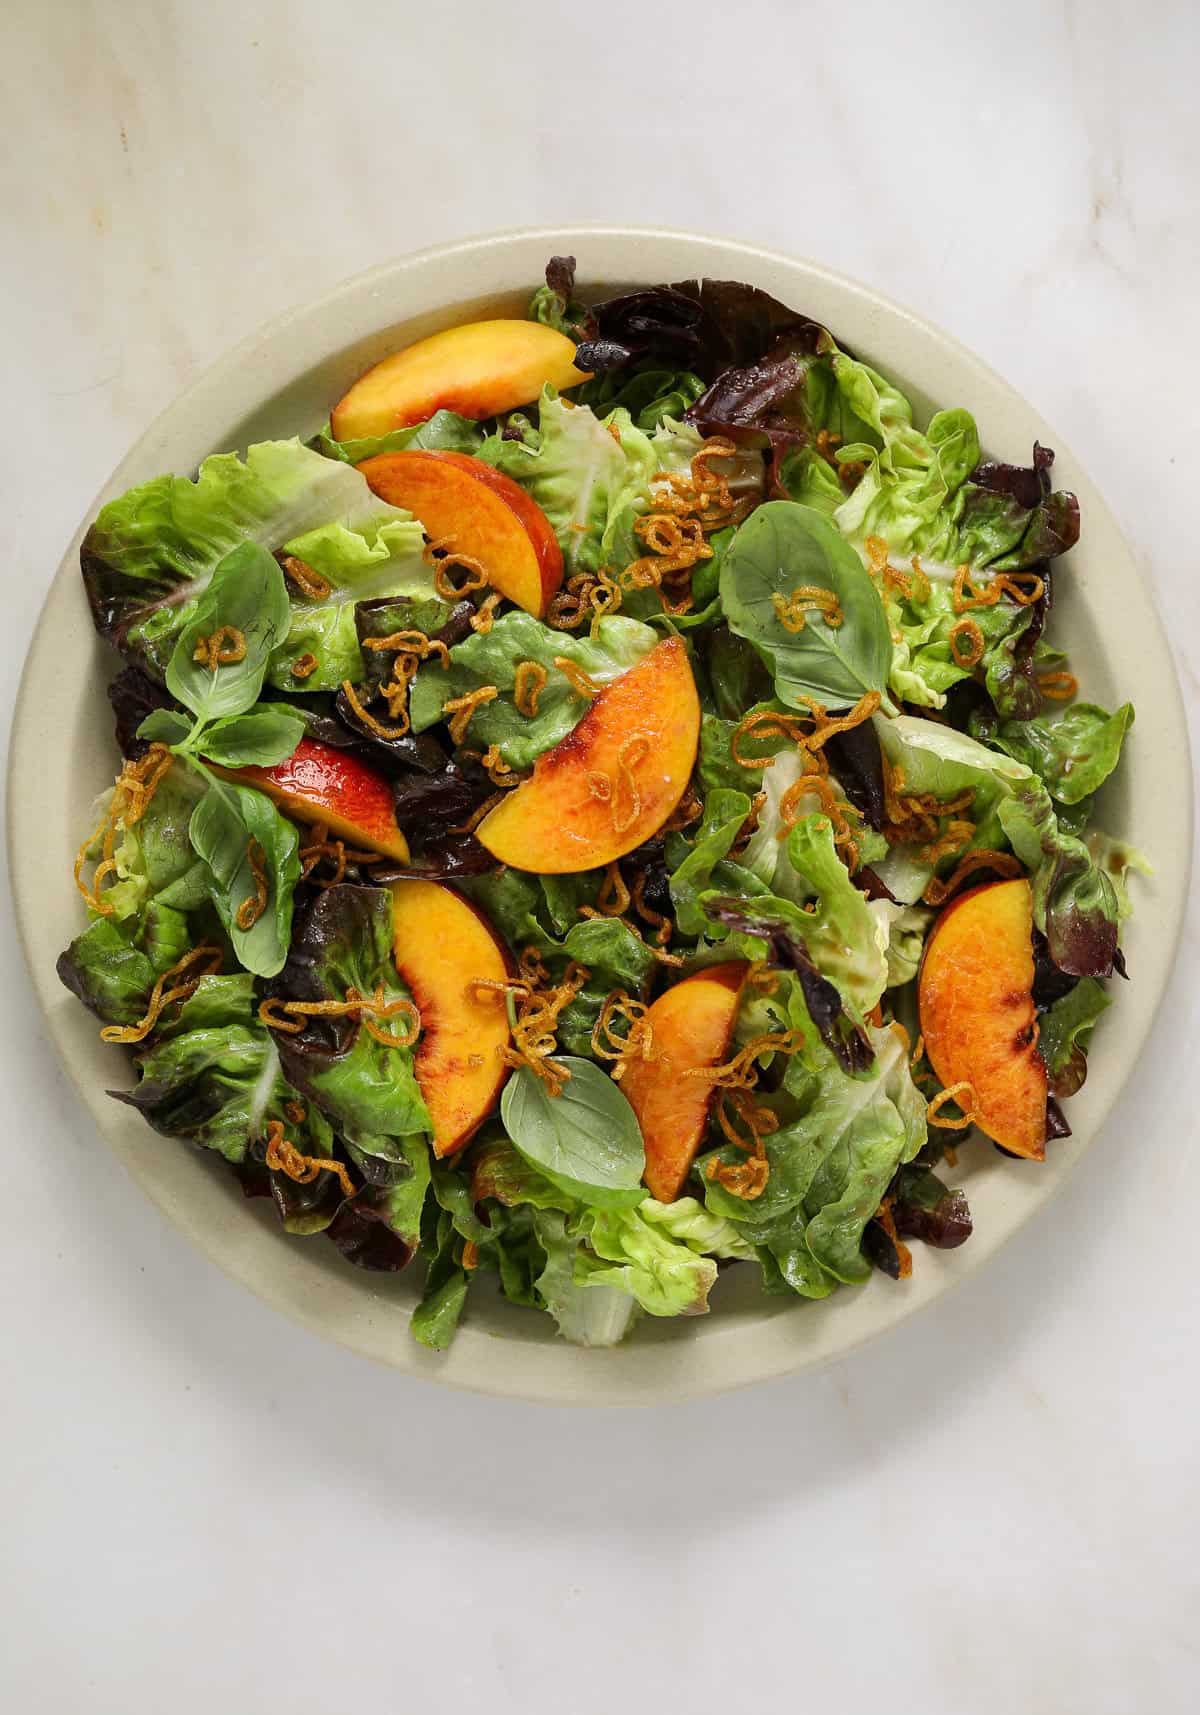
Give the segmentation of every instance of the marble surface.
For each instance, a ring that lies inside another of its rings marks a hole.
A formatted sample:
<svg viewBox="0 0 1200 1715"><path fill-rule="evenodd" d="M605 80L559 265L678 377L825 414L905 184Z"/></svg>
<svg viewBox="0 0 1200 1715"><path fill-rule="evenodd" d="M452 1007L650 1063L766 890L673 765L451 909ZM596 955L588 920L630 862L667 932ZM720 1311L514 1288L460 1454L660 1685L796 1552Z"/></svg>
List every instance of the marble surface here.
<svg viewBox="0 0 1200 1715"><path fill-rule="evenodd" d="M988 1269L893 1337L821 1374L715 1402L630 1415L575 1414L458 1397L369 1367L287 1326L193 1254L104 1155L23 1000L11 921L0 922L8 1218L0 1255L6 1367L0 1419L0 1705L47 1714L461 1708L474 1694L492 1710L735 1709L766 1701L982 1715L1180 1715L1196 1707L1198 1308L1192 1223L1200 1198L1193 1061L1200 1020L1200 919L1193 909L1153 1047L1082 1172ZM203 365L271 314L388 255L497 225L597 219L688 225L804 252L865 279L948 327L1039 403L1105 489L1154 582L1194 718L1200 707L1200 623L1194 545L1200 136L1193 86L1200 16L1188 2L1012 4L991 12L931 3L812 8L754 0L714 13L621 0L596 8L449 5L9 0L0 25L6 140L0 159L7 406L1 418L8 649L0 660L8 712L26 638L65 540L126 445Z"/></svg>

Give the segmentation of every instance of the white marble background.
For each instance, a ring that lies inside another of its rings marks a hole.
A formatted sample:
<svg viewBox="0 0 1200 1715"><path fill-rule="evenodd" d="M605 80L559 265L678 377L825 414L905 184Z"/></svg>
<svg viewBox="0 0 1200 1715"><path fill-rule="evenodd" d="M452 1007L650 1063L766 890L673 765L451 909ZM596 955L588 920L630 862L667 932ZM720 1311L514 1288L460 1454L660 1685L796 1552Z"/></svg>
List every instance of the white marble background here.
<svg viewBox="0 0 1200 1715"><path fill-rule="evenodd" d="M5 1359L0 1408L0 1705L18 1715L387 1710L599 1711L907 1708L929 1715L1182 1715L1200 1705L1197 1647L1197 1032L1200 1027L1200 925L1193 910L1154 1046L1083 1172L992 1266L892 1338L821 1375L704 1405L591 1417L453 1396L366 1366L286 1325L195 1256L110 1162L79 1111L25 1001L11 926L4 919L0 1011L7 1160L0 1270ZM125 446L201 367L271 314L388 255L497 225L599 219L686 224L803 252L863 278L950 328L1039 403L1108 493L1158 591L1194 715L1200 704L1196 533L1200 130L1195 95L1200 16L1189 0L804 5L754 0L710 9L619 0L600 6L309 0L8 0L0 16L2 292L7 402L1 415L7 712L27 635L65 540Z"/></svg>

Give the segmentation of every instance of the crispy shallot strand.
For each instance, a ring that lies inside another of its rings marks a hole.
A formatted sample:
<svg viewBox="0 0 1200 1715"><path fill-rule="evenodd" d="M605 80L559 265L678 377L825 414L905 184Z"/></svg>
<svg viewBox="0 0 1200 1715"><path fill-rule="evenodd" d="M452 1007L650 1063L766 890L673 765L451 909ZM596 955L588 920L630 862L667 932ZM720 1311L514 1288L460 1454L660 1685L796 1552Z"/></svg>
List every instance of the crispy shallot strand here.
<svg viewBox="0 0 1200 1715"><path fill-rule="evenodd" d="M951 654L956 665L965 670L972 670L982 659L985 647L984 635L976 622L967 616L955 621L948 634Z"/></svg>
<svg viewBox="0 0 1200 1715"><path fill-rule="evenodd" d="M819 613L828 627L836 629L843 624L844 618L840 602L834 592L821 586L801 584L786 596L776 591L772 596L772 605L782 627L795 635L805 630L809 613Z"/></svg>
<svg viewBox="0 0 1200 1715"><path fill-rule="evenodd" d="M958 889L968 875L979 869L985 869L1005 878L1017 878L1025 872L1018 860L1011 854L981 848L966 852L946 878L931 878L922 895L922 902L937 909Z"/></svg>
<svg viewBox="0 0 1200 1715"><path fill-rule="evenodd" d="M174 1003L186 1001L195 992L202 977L220 972L223 960L221 949L211 944L203 943L192 949L158 978L151 993L146 1012L137 1023L128 1026L108 1025L100 1031L101 1038L104 1042L130 1044L143 1041L155 1027L165 1009Z"/></svg>
<svg viewBox="0 0 1200 1715"><path fill-rule="evenodd" d="M442 715L451 717L448 722L451 737L454 744L459 747L464 743L470 722L478 708L496 699L500 695L496 685L483 685L459 697L450 699L442 705Z"/></svg>
<svg viewBox="0 0 1200 1715"><path fill-rule="evenodd" d="M317 669L319 665L318 658L311 651L307 651L293 661L289 669L291 677L303 681L310 677Z"/></svg>
<svg viewBox="0 0 1200 1715"><path fill-rule="evenodd" d="M496 611L503 597L497 591L491 591L480 603L468 622L472 631L479 635L487 635L491 632L496 616Z"/></svg>
<svg viewBox="0 0 1200 1715"><path fill-rule="evenodd" d="M621 988L607 995L591 1034L591 1045L596 1058L612 1062L612 1079L619 1082L633 1060L653 1060L653 1028L648 1016L648 1007ZM622 1020L625 1027L623 1032L616 1028L616 1020Z"/></svg>
<svg viewBox="0 0 1200 1715"><path fill-rule="evenodd" d="M472 812L466 823L454 826L448 830L451 834L466 835L473 833L486 816L502 801L506 791L502 789L490 796Z"/></svg>
<svg viewBox="0 0 1200 1715"><path fill-rule="evenodd" d="M1038 686L1042 695L1056 701L1069 701L1077 694L1079 687L1075 675L1066 670L1056 670L1038 675Z"/></svg>
<svg viewBox="0 0 1200 1715"><path fill-rule="evenodd" d="M754 757L743 754L740 748L743 739L764 741L779 738L802 744L805 738L805 726L802 717L783 714L768 710L749 713L737 724L731 735L731 755L736 764L748 770L765 768L773 760L771 756Z"/></svg>
<svg viewBox="0 0 1200 1715"><path fill-rule="evenodd" d="M613 861L606 866L604 878L597 896L597 906L602 915L613 917L621 917L630 908L631 896L622 876L618 862Z"/></svg>
<svg viewBox="0 0 1200 1715"><path fill-rule="evenodd" d="M584 698L593 699L599 695L602 688L585 670L570 658L560 656L554 658L554 666L568 682L574 692Z"/></svg>
<svg viewBox="0 0 1200 1715"><path fill-rule="evenodd" d="M712 557L713 548L704 540L704 529L699 519L676 517L669 513L654 512L637 519L633 529L651 551L633 562L619 574L622 589L635 590L658 587L663 610L677 616L691 610L690 573L698 562ZM664 584L680 587L681 593L673 602L663 588Z"/></svg>
<svg viewBox="0 0 1200 1715"><path fill-rule="evenodd" d="M625 741L618 755L618 776L611 802L612 823L614 832L621 836L633 827L641 813L642 801L633 772L649 755L651 747L649 739L643 734L634 734ZM619 810L620 788L622 784L627 788L629 803L628 815L622 815Z"/></svg>
<svg viewBox="0 0 1200 1715"><path fill-rule="evenodd" d="M472 1272L478 1268L479 1256L479 1248L475 1241L469 1239L464 1241L461 1260L461 1267L468 1272Z"/></svg>
<svg viewBox="0 0 1200 1715"><path fill-rule="evenodd" d="M423 660L436 655L443 669L448 669L450 665L449 647L442 640L430 637L418 628L408 628L381 637L369 637L362 640L362 648L375 652L413 653Z"/></svg>
<svg viewBox="0 0 1200 1715"><path fill-rule="evenodd" d="M885 1196L874 1217L887 1235L896 1254L900 1278L908 1278L912 1275L913 1264L911 1251L898 1234L892 1212L893 1200L891 1196Z"/></svg>
<svg viewBox="0 0 1200 1715"><path fill-rule="evenodd" d="M952 588L952 605L956 614L962 614L972 609L994 607L1006 595L1019 605L1028 606L1040 600L1045 590L1044 580L1031 570L996 574L987 585L980 586L975 583L967 563L958 566Z"/></svg>
<svg viewBox="0 0 1200 1715"><path fill-rule="evenodd" d="M503 757L498 746L492 743L479 758L481 765L487 773L490 781L502 791L508 791L520 785L525 777L513 770Z"/></svg>
<svg viewBox="0 0 1200 1715"><path fill-rule="evenodd" d="M73 869L75 882L89 908L101 916L111 916L113 908L102 896L101 887L108 875L117 873L118 865L115 856L116 833L119 826L129 829L137 824L144 815L159 785L173 765L169 748L162 742L151 744L142 758L124 764L111 793L107 807L97 826L78 851ZM89 887L83 883L83 871L91 850L101 842L100 859Z"/></svg>
<svg viewBox="0 0 1200 1715"><path fill-rule="evenodd" d="M305 1123L307 1116L307 1109L303 1102L295 1100L288 1100L283 1105L284 1117L293 1124L298 1125Z"/></svg>
<svg viewBox="0 0 1200 1715"><path fill-rule="evenodd" d="M565 631L576 630L590 612L592 634L601 618L618 610L622 603L622 592L607 568L601 568L595 573L577 573L572 575L552 599L546 614L547 623L554 628Z"/></svg>
<svg viewBox="0 0 1200 1715"><path fill-rule="evenodd" d="M401 724L394 727L386 726L374 717L362 703L351 681L347 679L343 681L341 689L353 713L375 736L385 741L395 740L405 736L410 731L410 722L406 710L403 715Z"/></svg>
<svg viewBox="0 0 1200 1715"><path fill-rule="evenodd" d="M501 1059L511 1067L525 1066L545 1085L547 1096L558 1096L571 1075L567 1067L552 1058L557 1050L557 1023L562 1010L576 998L591 975L588 969L574 962L568 964L561 983L552 984L538 955L529 959L523 954L522 975L513 980L474 979L469 989L477 999L485 995L513 999L513 1021L510 1044L499 1049Z"/></svg>
<svg viewBox="0 0 1200 1715"><path fill-rule="evenodd" d="M223 624L209 636L198 636L193 653L193 660L206 666L214 674L220 666L237 664L246 658L246 641L244 633L237 628Z"/></svg>
<svg viewBox="0 0 1200 1715"><path fill-rule="evenodd" d="M837 794L832 782L822 774L812 773L803 775L783 792L779 805L780 828L776 837L783 839L801 819L800 806L807 795L816 795L820 800L822 810L832 825L835 848L841 851L850 873L858 868L859 852L855 831L847 816L860 817L860 812Z"/></svg>
<svg viewBox="0 0 1200 1715"><path fill-rule="evenodd" d="M331 582L302 559L293 555L284 555L278 560L285 575L295 586L301 596L316 601L325 600L331 593L332 587Z"/></svg>
<svg viewBox="0 0 1200 1715"><path fill-rule="evenodd" d="M804 1046L804 1033L799 1030L765 1032L754 1038L726 1063L718 1066L693 1068L682 1073L683 1077L703 1079L718 1087L749 1089L756 1083L758 1074L757 1060L762 1054L778 1052L788 1055L798 1052Z"/></svg>
<svg viewBox="0 0 1200 1715"><path fill-rule="evenodd" d="M976 824L966 819L951 819L943 833L933 842L921 848L917 854L923 863L935 865L945 858L957 854L969 845L976 832Z"/></svg>
<svg viewBox="0 0 1200 1715"><path fill-rule="evenodd" d="M269 1120L266 1129L267 1145L264 1162L269 1171L282 1173L294 1182L301 1184L313 1183L321 1171L329 1171L338 1177L345 1198L353 1197L355 1188L345 1165L332 1158L318 1158L305 1155L284 1134L283 1121Z"/></svg>
<svg viewBox="0 0 1200 1715"><path fill-rule="evenodd" d="M247 846L246 858L256 892L239 903L235 913L235 924L241 932L248 933L265 912L269 896L269 888L264 866L266 853L258 841L251 836Z"/></svg>
<svg viewBox="0 0 1200 1715"><path fill-rule="evenodd" d="M663 831L679 831L689 826L699 819L703 812L702 801L690 783L681 799L663 825Z"/></svg>
<svg viewBox="0 0 1200 1715"><path fill-rule="evenodd" d="M779 981L778 975L769 968L764 961L756 961L750 966L745 979L745 986L765 995L773 995L778 991Z"/></svg>
<svg viewBox="0 0 1200 1715"><path fill-rule="evenodd" d="M300 848L301 877L306 880L322 862L332 862L336 869L332 880L318 880L316 885L326 888L336 885L344 878L347 864L352 863L361 866L370 866L385 861L381 853L349 848L339 839L330 840L328 828L319 822L308 829L308 843Z"/></svg>
<svg viewBox="0 0 1200 1715"><path fill-rule="evenodd" d="M548 681L548 671L542 663L530 660L523 660L516 665L514 678L513 701L518 712L530 720L537 716L540 696Z"/></svg>
<svg viewBox="0 0 1200 1715"><path fill-rule="evenodd" d="M270 1029L288 1034L300 1034L305 1027L304 1020L313 1017L350 1017L357 1020L372 1037L388 1048L408 1048L416 1042L421 1028L420 1014L412 1001L405 996L386 1001L383 985L379 984L373 996L363 996L357 988L347 988L345 1000L308 1002L269 997L260 1002L258 1019ZM375 1020L402 1017L409 1021L406 1029L397 1034L382 1030Z"/></svg>
<svg viewBox="0 0 1200 1715"><path fill-rule="evenodd" d="M646 903L644 894L648 879L647 872L643 870L638 872L632 888L632 901L634 909L644 922L656 930L656 939L661 946L669 943L674 926L671 917L659 913Z"/></svg>
<svg viewBox="0 0 1200 1715"><path fill-rule="evenodd" d="M924 1055L925 1047L923 1033L919 1033L909 1059L910 1068L915 1069L919 1064Z"/></svg>
<svg viewBox="0 0 1200 1715"><path fill-rule="evenodd" d="M779 1120L774 1110L756 1102L751 1090L726 1088L719 1091L716 1107L718 1122L728 1141L736 1147L762 1156L764 1152L762 1140L779 1129ZM748 1139L733 1123L736 1118L750 1135Z"/></svg>
<svg viewBox="0 0 1200 1715"><path fill-rule="evenodd" d="M729 857L736 861L742 856L758 828L761 812L767 801L767 793L761 791L752 798L750 809L729 850Z"/></svg>
<svg viewBox="0 0 1200 1715"><path fill-rule="evenodd" d="M423 550L424 561L434 568L434 586L437 594L447 601L456 602L487 587L489 580L486 570L477 558L454 551L452 535L427 542ZM451 570L460 568L468 574L459 585L449 576Z"/></svg>
<svg viewBox="0 0 1200 1715"><path fill-rule="evenodd" d="M806 735L801 742L810 752L820 750L831 737L850 731L870 719L879 707L881 699L880 692L872 690L864 694L854 706L843 715L830 717L824 704L801 693L799 700L807 705L811 711L814 724L812 732Z"/></svg>
<svg viewBox="0 0 1200 1715"><path fill-rule="evenodd" d="M976 1096L970 1081L962 1080L944 1088L926 1105L926 1124L936 1125L944 1129L964 1130L976 1123ZM943 1112L944 1105L953 1101L963 1110L960 1116L944 1117ZM966 1101L959 1100L965 1093Z"/></svg>

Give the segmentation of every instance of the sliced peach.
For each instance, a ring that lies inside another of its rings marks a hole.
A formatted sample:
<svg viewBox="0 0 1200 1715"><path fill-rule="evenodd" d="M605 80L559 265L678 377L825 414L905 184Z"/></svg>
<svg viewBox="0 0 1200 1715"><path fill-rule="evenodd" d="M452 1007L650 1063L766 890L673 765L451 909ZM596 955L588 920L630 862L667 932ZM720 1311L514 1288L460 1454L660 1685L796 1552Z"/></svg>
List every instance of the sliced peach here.
<svg viewBox="0 0 1200 1715"><path fill-rule="evenodd" d="M332 411L331 431L339 441L374 436L425 421L441 408L478 421L536 400L547 383L560 390L576 386L589 377L574 366L575 345L567 336L543 324L515 319L494 319L462 325L428 337L385 358L360 377Z"/></svg>
<svg viewBox="0 0 1200 1715"><path fill-rule="evenodd" d="M1039 1051L1033 998L1032 895L1028 881L1015 879L985 885L967 892L943 910L927 942L918 984L920 1023L931 1065L944 1086L966 1082L973 1094L965 1096L981 1129L1005 1150L1040 1161L1045 1155L1047 1076Z"/></svg>
<svg viewBox="0 0 1200 1715"><path fill-rule="evenodd" d="M432 539L446 539L453 548L480 561L495 589L538 618L563 580L562 550L546 515L515 481L478 459L457 452L413 449L366 459L358 466L373 491L385 500L414 514Z"/></svg>
<svg viewBox="0 0 1200 1715"><path fill-rule="evenodd" d="M410 851L395 819L392 792L385 778L358 758L342 750L305 738L290 758L269 768L250 766L235 770L217 768L216 772L262 789L287 814L305 823L325 823L334 837L381 853L407 865Z"/></svg>
<svg viewBox="0 0 1200 1715"><path fill-rule="evenodd" d="M508 1071L499 1052L510 1040L507 1014L502 993L478 996L473 985L478 979L503 982L509 974L506 952L487 919L460 895L441 883L403 879L392 884L395 963L410 989L421 1016L421 1033L415 1056L415 1074L433 1124L435 1154L443 1158L464 1146L494 1106Z"/></svg>
<svg viewBox="0 0 1200 1715"><path fill-rule="evenodd" d="M741 991L748 966L743 960L706 968L669 989L649 1009L645 1022L651 1032L652 1058L630 1060L620 1087L634 1108L642 1131L646 1157L644 1180L652 1196L665 1203L678 1197L705 1132L714 1099L715 1086L705 1078L686 1075L718 1065L726 1056L737 1016Z"/></svg>
<svg viewBox="0 0 1200 1715"><path fill-rule="evenodd" d="M537 760L532 777L510 793L476 828L477 837L502 863L538 874L567 873L603 866L637 847L660 829L685 793L696 755L700 717L699 703L686 648L674 637L657 644L644 659L601 691L574 730Z"/></svg>

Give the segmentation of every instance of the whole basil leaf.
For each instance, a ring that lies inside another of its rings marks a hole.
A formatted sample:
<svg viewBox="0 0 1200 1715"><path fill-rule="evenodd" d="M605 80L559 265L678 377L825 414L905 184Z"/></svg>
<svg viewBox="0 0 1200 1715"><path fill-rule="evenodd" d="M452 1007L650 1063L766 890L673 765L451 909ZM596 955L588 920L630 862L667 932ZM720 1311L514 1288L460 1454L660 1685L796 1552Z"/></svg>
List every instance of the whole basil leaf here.
<svg viewBox="0 0 1200 1715"><path fill-rule="evenodd" d="M259 976L273 976L284 966L290 938L294 890L300 874L298 829L278 812L269 799L257 790L210 776L208 790L195 806L189 826L191 842L208 870L212 900L242 966ZM240 929L236 920L240 904L256 895L257 885L248 859L251 839L260 847L269 890L267 906L249 930Z"/></svg>
<svg viewBox="0 0 1200 1715"><path fill-rule="evenodd" d="M282 573L272 555L257 542L245 541L220 560L192 618L181 633L166 670L166 683L172 695L205 722L240 714L252 707L259 697L272 649L287 635L291 621L291 609ZM210 637L222 627L236 629L246 641L243 659L209 669L205 661L195 659L200 639Z"/></svg>
<svg viewBox="0 0 1200 1715"><path fill-rule="evenodd" d="M822 514L795 501L770 501L756 509L739 529L725 556L721 576L721 598L731 630L753 643L774 674L777 696L790 707L802 707L805 696L835 707L856 702L871 689L886 697L892 642L881 600L857 554ZM817 613L810 613L802 630L794 634L783 627L773 597L785 599L801 585L827 590L836 597L843 622L833 628Z"/></svg>
<svg viewBox="0 0 1200 1715"><path fill-rule="evenodd" d="M193 729L194 723L179 711L166 708L157 708L142 720L136 730L137 738L152 742L159 742L174 746L184 742Z"/></svg>
<svg viewBox="0 0 1200 1715"><path fill-rule="evenodd" d="M641 1132L632 1107L616 1085L594 1062L567 1056L556 1061L571 1073L559 1096L550 1097L543 1082L526 1067L519 1068L506 1084L501 1100L501 1118L520 1154L569 1194L597 1207L627 1206L641 1200L645 1154Z"/></svg>
<svg viewBox="0 0 1200 1715"><path fill-rule="evenodd" d="M305 734L305 722L298 714L277 705L264 704L245 713L217 721L204 730L202 746L206 760L231 768L250 766L268 767L291 757Z"/></svg>

